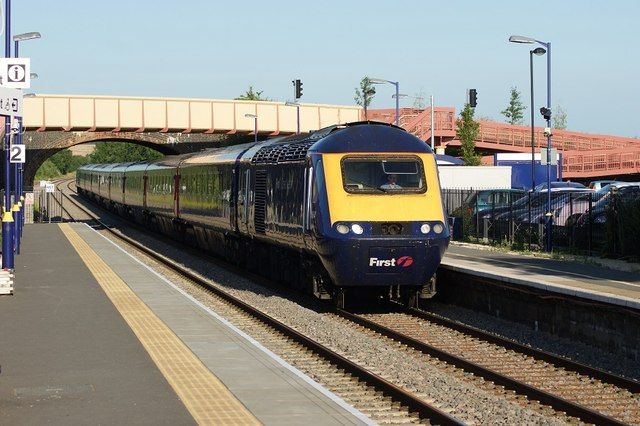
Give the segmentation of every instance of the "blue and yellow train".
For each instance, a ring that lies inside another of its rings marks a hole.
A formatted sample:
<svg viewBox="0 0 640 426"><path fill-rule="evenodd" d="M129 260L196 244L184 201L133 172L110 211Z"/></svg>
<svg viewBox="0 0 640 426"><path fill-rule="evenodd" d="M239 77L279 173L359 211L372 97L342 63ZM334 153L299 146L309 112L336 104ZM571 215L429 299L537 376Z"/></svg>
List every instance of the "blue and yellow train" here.
<svg viewBox="0 0 640 426"><path fill-rule="evenodd" d="M449 242L449 230L443 209L435 156L427 144L398 127L381 123L360 122L326 128L307 134L205 151L140 163L88 165L78 169L76 180L79 192L140 223L222 256L231 261L272 278L308 290L320 298L334 298L339 305L344 305L346 297L356 294L386 296L412 304L435 293L435 273Z"/></svg>

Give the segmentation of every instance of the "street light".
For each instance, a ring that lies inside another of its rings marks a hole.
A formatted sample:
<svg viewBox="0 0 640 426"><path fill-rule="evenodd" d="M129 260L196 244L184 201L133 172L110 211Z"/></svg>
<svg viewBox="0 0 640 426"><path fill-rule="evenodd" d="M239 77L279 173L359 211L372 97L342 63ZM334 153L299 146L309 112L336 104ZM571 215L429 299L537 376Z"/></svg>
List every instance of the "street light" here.
<svg viewBox="0 0 640 426"><path fill-rule="evenodd" d="M14 42L17 42L29 40L41 38L41 34L38 32L28 32L26 33L18 34L13 37ZM16 57L18 57L17 52L16 50Z"/></svg>
<svg viewBox="0 0 640 426"><path fill-rule="evenodd" d="M37 73L31 72L30 74L30 78L31 80L36 79L39 77Z"/></svg>
<svg viewBox="0 0 640 426"><path fill-rule="evenodd" d="M297 125L297 129L296 134L300 134L300 104L297 102L290 102L288 101L284 104L287 106L295 106L296 108Z"/></svg>
<svg viewBox="0 0 640 426"><path fill-rule="evenodd" d="M552 250L552 237L553 215L551 211L550 165L551 161L551 135L550 131L547 135L547 211L545 215L546 217L546 251L551 252ZM547 55L547 109L551 111L551 43L541 41L530 37L515 35L509 37L509 41L514 43L533 44L537 43L541 45L546 49ZM549 112L545 117L547 123L546 127L551 128L551 115Z"/></svg>
<svg viewBox="0 0 640 426"><path fill-rule="evenodd" d="M531 113L531 180L531 185L532 191L535 187L535 140L534 117L534 91L533 68L533 56L534 54L538 56L544 55L547 51L543 48L539 47L530 51L530 95L531 107L530 105Z"/></svg>
<svg viewBox="0 0 640 426"><path fill-rule="evenodd" d="M383 79L373 78L369 78L369 82L373 84L383 84L387 83L395 85L396 91L396 113L395 122L396 126L399 126L399 82L394 82L389 80Z"/></svg>
<svg viewBox="0 0 640 426"><path fill-rule="evenodd" d="M254 142L257 143L258 141L258 116L255 114L248 114L249 113L245 114L246 119L247 118L253 118L254 120Z"/></svg>

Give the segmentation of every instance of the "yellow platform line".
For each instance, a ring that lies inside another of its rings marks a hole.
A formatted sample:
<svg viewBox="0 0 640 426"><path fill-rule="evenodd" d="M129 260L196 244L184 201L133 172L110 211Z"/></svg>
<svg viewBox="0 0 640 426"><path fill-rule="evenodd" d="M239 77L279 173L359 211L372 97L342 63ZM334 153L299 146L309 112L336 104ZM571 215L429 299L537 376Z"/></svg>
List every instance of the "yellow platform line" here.
<svg viewBox="0 0 640 426"><path fill-rule="evenodd" d="M261 424L225 386L143 302L68 224L59 224L60 228L116 308L138 338L164 376L198 424L248 425Z"/></svg>

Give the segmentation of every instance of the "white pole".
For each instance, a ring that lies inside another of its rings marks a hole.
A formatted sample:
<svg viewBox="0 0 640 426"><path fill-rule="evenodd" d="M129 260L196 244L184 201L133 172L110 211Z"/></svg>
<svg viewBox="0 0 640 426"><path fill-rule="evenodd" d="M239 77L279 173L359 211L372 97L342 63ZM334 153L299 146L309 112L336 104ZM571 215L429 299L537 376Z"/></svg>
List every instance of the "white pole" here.
<svg viewBox="0 0 640 426"><path fill-rule="evenodd" d="M431 116L431 126L430 124L431 130L431 136L430 134L431 142L431 147L433 151L434 149L434 110L433 95L430 95Z"/></svg>

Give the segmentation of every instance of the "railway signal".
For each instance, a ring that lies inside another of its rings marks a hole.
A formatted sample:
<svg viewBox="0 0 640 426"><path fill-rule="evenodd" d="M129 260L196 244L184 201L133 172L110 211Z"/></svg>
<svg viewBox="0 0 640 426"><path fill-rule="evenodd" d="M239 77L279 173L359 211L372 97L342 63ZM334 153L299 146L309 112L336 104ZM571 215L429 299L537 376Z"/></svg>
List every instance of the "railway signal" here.
<svg viewBox="0 0 640 426"><path fill-rule="evenodd" d="M297 79L292 81L293 84L295 89L295 98L296 100L302 97L302 83L300 79Z"/></svg>
<svg viewBox="0 0 640 426"><path fill-rule="evenodd" d="M477 90L475 89L470 89L469 92L469 105L473 108L475 108L477 105Z"/></svg>

